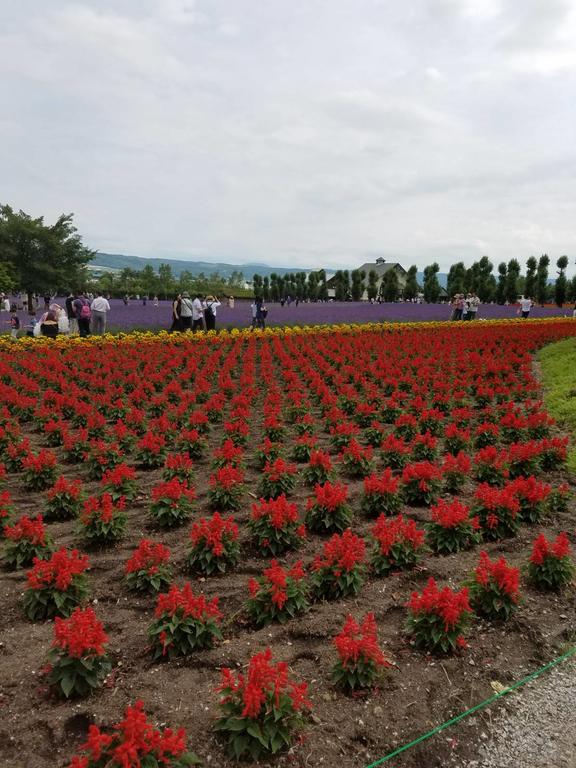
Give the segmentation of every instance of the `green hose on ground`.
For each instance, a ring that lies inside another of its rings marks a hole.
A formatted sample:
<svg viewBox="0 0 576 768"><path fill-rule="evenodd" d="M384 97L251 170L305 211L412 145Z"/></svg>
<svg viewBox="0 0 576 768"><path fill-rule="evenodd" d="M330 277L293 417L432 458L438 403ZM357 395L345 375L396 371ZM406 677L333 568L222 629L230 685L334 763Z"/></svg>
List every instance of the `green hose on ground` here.
<svg viewBox="0 0 576 768"><path fill-rule="evenodd" d="M441 732L450 726L455 724L464 718L490 705L500 698L519 688L565 660L576 654L576 646L564 654L538 669L529 675L471 708L461 713L414 740L400 747L367 766L365 768L376 768L411 748L424 741Z"/></svg>

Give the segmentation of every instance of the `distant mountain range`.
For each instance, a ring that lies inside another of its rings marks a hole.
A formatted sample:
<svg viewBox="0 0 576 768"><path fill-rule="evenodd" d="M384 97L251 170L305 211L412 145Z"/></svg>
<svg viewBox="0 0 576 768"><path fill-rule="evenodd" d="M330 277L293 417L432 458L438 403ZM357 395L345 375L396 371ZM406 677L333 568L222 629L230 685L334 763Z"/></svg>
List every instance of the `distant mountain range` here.
<svg viewBox="0 0 576 768"><path fill-rule="evenodd" d="M174 276L179 277L182 272L187 271L194 275L203 273L207 276L217 271L222 277L228 278L234 271L243 273L246 280L251 281L254 274L268 276L273 273L280 275L297 271L312 271L283 267L273 267L261 264L243 264L235 265L224 263L180 260L165 258L148 258L119 254L111 254L98 252L91 263L91 268L101 268L105 270L121 270L125 268L129 268L140 271L147 265L152 266L156 272L161 264L169 264Z"/></svg>
<svg viewBox="0 0 576 768"><path fill-rule="evenodd" d="M125 268L129 268L140 271L147 265L151 265L157 272L160 264L169 264L175 277L179 277L182 272L187 271L194 275L203 273L207 276L217 271L222 277L229 278L233 271L242 272L247 281L251 281L254 274L258 274L264 277L274 273L279 275L299 271L309 272L313 270L307 269L269 266L263 264L251 263L235 265L224 263L182 260L163 258L146 258L128 255L102 253L98 252L91 263L91 268L101 268L105 270L121 270ZM438 273L437 277L441 286L447 288L447 273ZM423 272L418 272L417 279L421 286L423 282ZM326 268L327 274L333 274L336 270Z"/></svg>

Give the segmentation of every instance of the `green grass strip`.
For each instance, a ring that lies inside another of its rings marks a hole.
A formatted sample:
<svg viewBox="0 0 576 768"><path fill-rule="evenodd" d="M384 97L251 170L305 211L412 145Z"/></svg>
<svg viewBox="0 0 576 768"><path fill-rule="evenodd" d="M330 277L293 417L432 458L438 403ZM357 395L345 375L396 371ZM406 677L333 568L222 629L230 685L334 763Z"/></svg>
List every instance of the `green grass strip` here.
<svg viewBox="0 0 576 768"><path fill-rule="evenodd" d="M544 387L544 399L546 407L551 416L567 431L571 433L573 446L576 442L576 338L571 337L547 346L538 352L537 357L541 367ZM569 451L567 464L570 471L576 474L576 446Z"/></svg>
<svg viewBox="0 0 576 768"><path fill-rule="evenodd" d="M414 740L402 746L367 766L365 768L376 768L381 765L420 743L425 741L468 716L490 705L499 699L538 677L545 672L576 654L576 646L563 655L553 660L524 678L471 708L461 713Z"/></svg>

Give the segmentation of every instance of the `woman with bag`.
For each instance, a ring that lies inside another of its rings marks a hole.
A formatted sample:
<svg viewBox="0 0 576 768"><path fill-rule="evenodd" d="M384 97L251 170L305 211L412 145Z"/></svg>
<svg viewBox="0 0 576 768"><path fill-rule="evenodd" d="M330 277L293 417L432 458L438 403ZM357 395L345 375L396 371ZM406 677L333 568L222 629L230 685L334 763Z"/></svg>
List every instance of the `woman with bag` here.
<svg viewBox="0 0 576 768"><path fill-rule="evenodd" d="M172 323L169 332L180 332L184 329L182 327L181 316L181 302L182 298L181 294L178 294L172 303Z"/></svg>
<svg viewBox="0 0 576 768"><path fill-rule="evenodd" d="M206 331L215 330L216 326L216 308L222 305L215 296L207 296L205 302L204 315Z"/></svg>

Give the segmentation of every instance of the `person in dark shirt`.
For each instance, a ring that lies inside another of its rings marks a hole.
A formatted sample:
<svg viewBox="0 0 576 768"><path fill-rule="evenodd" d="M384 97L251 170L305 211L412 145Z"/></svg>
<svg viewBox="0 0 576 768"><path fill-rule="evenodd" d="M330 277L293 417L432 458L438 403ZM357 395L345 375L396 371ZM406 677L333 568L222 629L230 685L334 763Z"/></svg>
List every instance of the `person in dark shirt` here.
<svg viewBox="0 0 576 768"><path fill-rule="evenodd" d="M11 337L15 340L18 336L18 332L20 328L20 320L15 310L13 310L9 321L11 328Z"/></svg>
<svg viewBox="0 0 576 768"><path fill-rule="evenodd" d="M53 310L49 310L46 315L41 324L41 334L49 338L56 338L59 332L57 315Z"/></svg>
<svg viewBox="0 0 576 768"><path fill-rule="evenodd" d="M69 331L72 335L72 333L78 333L78 324L75 311L74 302L76 297L74 293L70 292L65 302L65 306L66 312L69 322Z"/></svg>

